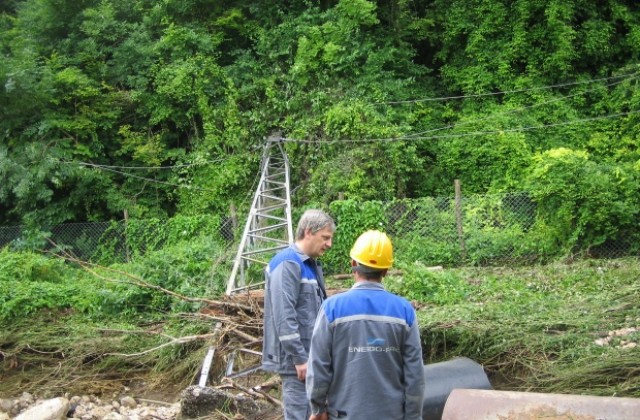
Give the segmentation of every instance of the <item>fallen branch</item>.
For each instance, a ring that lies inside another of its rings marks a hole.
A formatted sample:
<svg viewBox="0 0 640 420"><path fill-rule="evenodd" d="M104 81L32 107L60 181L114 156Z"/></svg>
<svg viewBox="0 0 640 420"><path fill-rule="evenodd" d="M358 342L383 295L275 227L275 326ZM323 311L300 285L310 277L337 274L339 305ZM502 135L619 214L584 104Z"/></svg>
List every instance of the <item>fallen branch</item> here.
<svg viewBox="0 0 640 420"><path fill-rule="evenodd" d="M181 344L189 342L211 338L215 336L215 332L208 334L187 336L176 338L172 338L171 342L164 343L160 345L153 348L148 349L141 352L128 354L122 353L106 353L103 355L108 356L135 357L144 355L168 346L172 345Z"/></svg>
<svg viewBox="0 0 640 420"><path fill-rule="evenodd" d="M196 298L183 295L157 285L152 284L138 277L124 271L114 269L87 262L73 256L65 251L63 256L53 253L56 256L70 262L76 263L86 271L98 278L105 281L124 284L128 284L160 291L174 297L187 302L198 303L204 303L208 305L239 309L245 311L254 312L254 307L235 302L214 300L205 298ZM97 272L94 268L98 268L118 274L130 279L132 281L118 280L105 276ZM58 245L52 242L54 246Z"/></svg>
<svg viewBox="0 0 640 420"><path fill-rule="evenodd" d="M257 398L263 398L267 400L271 403L280 407L283 407L281 402L265 392L259 389L253 388L250 389L237 384L230 379L226 377L222 380L226 383L215 388L219 389L224 388L232 388L240 391Z"/></svg>
<svg viewBox="0 0 640 420"><path fill-rule="evenodd" d="M265 392L267 392L274 387L279 385L281 382L281 380L279 376L274 375L273 377L259 385L254 386L253 389L257 390L261 390Z"/></svg>
<svg viewBox="0 0 640 420"><path fill-rule="evenodd" d="M246 341L251 343L260 340L259 338L252 336L237 329L232 329L231 332Z"/></svg>

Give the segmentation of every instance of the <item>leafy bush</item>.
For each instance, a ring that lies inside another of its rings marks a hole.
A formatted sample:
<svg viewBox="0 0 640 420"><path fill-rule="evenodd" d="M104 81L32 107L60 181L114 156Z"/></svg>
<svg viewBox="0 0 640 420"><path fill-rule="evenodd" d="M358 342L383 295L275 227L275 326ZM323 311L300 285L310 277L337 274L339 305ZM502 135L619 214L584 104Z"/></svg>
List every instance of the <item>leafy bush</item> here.
<svg viewBox="0 0 640 420"><path fill-rule="evenodd" d="M148 252L161 249L165 245L172 245L202 235L207 235L222 242L220 217L209 215L189 216L179 215L169 219L161 219L155 218L139 220L130 220L126 222L111 222L111 226L103 233L98 246L90 260L105 265L120 262L126 262L136 257L141 256Z"/></svg>
<svg viewBox="0 0 640 420"><path fill-rule="evenodd" d="M439 240L435 238L414 235L416 236L401 236L393 240L396 261L413 262L420 262L427 265L440 265L455 266L460 264L461 260L461 249L456 240Z"/></svg>
<svg viewBox="0 0 640 420"><path fill-rule="evenodd" d="M201 297L219 294L224 289L227 270L213 271L212 260L226 252L225 244L212 236L204 234L198 237L181 241L158 251L150 252L136 259L135 263L111 265L107 267L89 266L92 272L85 271L76 266L66 264L61 260L47 257L29 252L11 252L6 249L0 250L0 320L8 320L28 316L42 309L60 310L69 309L93 316L137 317L145 313L149 316L170 311L195 311L201 305L183 301L153 288L157 286L188 297Z"/></svg>
<svg viewBox="0 0 640 420"><path fill-rule="evenodd" d="M187 297L200 297L216 295L224 290L227 272L223 270L214 270L211 260L227 251L219 241L205 235L187 241L182 241L141 257L129 264L113 265L105 274L116 282L102 291L101 310L108 314L126 314L130 315L146 312L171 311L192 311L198 308L200 304L184 302L161 291L138 285L143 282L152 286L157 286Z"/></svg>
<svg viewBox="0 0 640 420"><path fill-rule="evenodd" d="M30 251L20 252L13 252L6 248L0 249L0 282L7 282L11 281L20 282L46 282L55 283L60 282L64 274L65 268L64 263L60 260L45 257L45 256Z"/></svg>
<svg viewBox="0 0 640 420"><path fill-rule="evenodd" d="M455 214L452 208L453 204L452 200L447 199L441 200L428 197L410 200L394 200L386 205L386 211L387 217L386 228L393 241L396 260L408 262L418 261L428 265L455 265L460 263L461 251L457 238Z"/></svg>
<svg viewBox="0 0 640 420"><path fill-rule="evenodd" d="M631 165L594 162L586 151L559 148L550 150L535 156L527 181L532 196L537 203L539 209L536 223L544 225L557 242L563 244L566 251L585 250L602 244L610 240L615 240L633 235L637 237L640 233L637 221L640 214L640 173Z"/></svg>
<svg viewBox="0 0 640 420"><path fill-rule="evenodd" d="M81 300L85 298L84 294L92 292L84 289L78 284L66 283L61 285L44 282L33 282L29 283L10 281L4 281L0 283L0 320L6 321L30 316L43 309L60 310L74 307Z"/></svg>
<svg viewBox="0 0 640 420"><path fill-rule="evenodd" d="M418 301L422 303L431 303L439 305L455 304L464 301L469 291L469 286L462 277L455 272L449 271L434 271L419 262L412 264L399 264L398 266L402 271L402 276L387 276L384 281L386 288L390 291L405 297L408 299Z"/></svg>
<svg viewBox="0 0 640 420"><path fill-rule="evenodd" d="M384 212L382 203L378 201L368 201L360 203L352 200L345 200L331 202L330 213L336 222L337 230L333 242L333 246L322 258L322 262L326 273L350 272L350 262L349 253L352 246L358 236L367 230L372 229L381 229L385 224Z"/></svg>
<svg viewBox="0 0 640 420"><path fill-rule="evenodd" d="M467 256L470 263L474 265L490 265L516 261L523 263L529 262L542 261L552 251L545 247L545 242L540 242L532 239L534 235L523 232L521 228L517 225L498 229L490 228L472 231L467 234L466 245Z"/></svg>
<svg viewBox="0 0 640 420"><path fill-rule="evenodd" d="M185 240L190 240L201 235L206 235L220 240L220 217L208 215L192 216L177 216L166 220L156 219L133 220L128 221L125 233L127 242L130 249L143 253L147 251L159 250L166 244L171 246Z"/></svg>
<svg viewBox="0 0 640 420"><path fill-rule="evenodd" d="M86 311L95 306L95 302L98 297L94 279L83 277L80 271L58 259L50 258L27 251L23 252L12 252L3 248L0 252L0 320L5 321L27 317L43 309L58 310L72 308L82 311Z"/></svg>

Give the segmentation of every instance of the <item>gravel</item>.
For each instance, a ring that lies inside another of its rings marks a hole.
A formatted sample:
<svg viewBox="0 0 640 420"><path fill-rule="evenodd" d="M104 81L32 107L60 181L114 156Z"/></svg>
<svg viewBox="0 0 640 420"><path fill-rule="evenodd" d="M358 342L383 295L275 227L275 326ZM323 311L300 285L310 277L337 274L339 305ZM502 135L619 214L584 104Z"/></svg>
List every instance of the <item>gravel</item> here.
<svg viewBox="0 0 640 420"><path fill-rule="evenodd" d="M66 418L89 420L142 420L153 419L168 420L178 418L180 411L180 403L166 403L136 399L130 396L123 396L116 400L104 399L91 395L74 396L64 395L63 398L56 398L68 407ZM16 398L0 398L0 420L6 420L18 417L21 413L41 407L45 407L45 403L53 399L37 399L31 394L26 392Z"/></svg>

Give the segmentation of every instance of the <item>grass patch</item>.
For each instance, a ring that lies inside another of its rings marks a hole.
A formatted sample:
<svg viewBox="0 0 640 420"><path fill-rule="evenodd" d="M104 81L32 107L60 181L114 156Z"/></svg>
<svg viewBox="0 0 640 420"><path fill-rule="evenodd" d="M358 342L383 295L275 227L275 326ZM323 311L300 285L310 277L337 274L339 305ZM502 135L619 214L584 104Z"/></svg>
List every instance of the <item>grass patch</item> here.
<svg viewBox="0 0 640 420"><path fill-rule="evenodd" d="M19 253L0 250L0 291L0 395L17 395L26 391L42 396L60 395L64 392L79 392L100 394L123 391L123 385L143 384L147 387L166 388L170 385L182 390L191 383L199 370L206 351L207 340L196 337L211 332L212 321L198 316L199 304L185 301L144 285L161 287L187 297L211 297L224 289L226 273L216 273L210 258L222 258L227 250L205 237L152 253L129 264L106 267L90 266L88 271L75 264L29 252ZM196 336L193 340L178 342L173 340L185 336Z"/></svg>
<svg viewBox="0 0 640 420"><path fill-rule="evenodd" d="M210 334L213 322L198 316L199 305L168 296L157 289L143 287L132 280L139 278L145 282L186 296L216 298L224 291L233 256L222 247L203 238L153 253L130 264L99 268L92 274L72 265L34 254L0 251L0 317L0 395L18 395L26 390L42 396L73 392L95 393L122 392L123 385L143 384L148 388L181 390L196 382L209 343L206 338L172 343L173 338ZM636 258L613 260L591 260L531 267L446 269L437 272L419 263L398 264L401 274L386 277L385 287L416 302L421 327L425 363L435 363L463 355L483 364L495 389L596 395L640 397L639 347L632 346L640 340L640 261ZM328 288L350 288L352 282L328 278ZM215 366L211 372L223 371L225 366Z"/></svg>
<svg viewBox="0 0 640 420"><path fill-rule="evenodd" d="M421 324L425 362L430 363L461 356L468 357L482 364L493 379L494 388L511 390L636 397L640 396L640 377L637 365L640 349L637 345L640 338L640 265L637 259L601 261L588 260L568 265L558 264L536 267L445 270L441 272L429 272L428 292L422 294L418 313ZM390 290L409 295L421 293L422 282L405 282L402 277L390 277L387 286ZM409 273L405 278L416 279L416 273ZM609 340L603 344L601 338L609 336Z"/></svg>

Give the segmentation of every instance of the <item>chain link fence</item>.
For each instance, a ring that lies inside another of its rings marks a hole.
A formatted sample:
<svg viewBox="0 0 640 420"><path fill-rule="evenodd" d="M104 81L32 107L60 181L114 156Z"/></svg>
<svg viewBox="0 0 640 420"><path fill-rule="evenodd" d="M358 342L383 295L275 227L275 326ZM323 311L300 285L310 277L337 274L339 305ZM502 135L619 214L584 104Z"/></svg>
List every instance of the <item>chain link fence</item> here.
<svg viewBox="0 0 640 420"><path fill-rule="evenodd" d="M398 200L379 204L376 208L379 227L392 237L397 258L406 261L418 261L425 264L451 266L543 263L554 258L575 256L580 257L613 258L640 254L638 241L634 239L640 237L640 225L633 233L623 232L608 235L606 240L596 244L585 243L570 235L558 235L559 227L552 229L539 217L536 204L526 192L503 194L467 196L458 199L445 197ZM17 249L42 249L66 253L81 260L99 263L125 262L182 239L202 234L215 235L226 242L230 249L238 242L243 223L225 217L201 216L195 221L184 217L167 220L149 220L64 224L52 227L38 246L34 246L29 234L20 227L0 227L0 248L7 246ZM564 231L570 232L572 227L568 226Z"/></svg>
<svg viewBox="0 0 640 420"><path fill-rule="evenodd" d="M52 252L67 258L102 264L125 263L177 241L204 234L211 234L230 244L234 238L234 231L230 217L223 220L201 216L187 227L181 228L180 223L172 223L173 219L168 221L156 219L148 220L72 223L61 224L52 227L46 232L31 232L22 226L0 227L0 248L7 247L14 249L35 249L45 252ZM195 218L180 218L183 222Z"/></svg>
<svg viewBox="0 0 640 420"><path fill-rule="evenodd" d="M538 213L537 205L526 191L501 194L467 196L457 199L444 197L394 201L384 204L384 228L392 235L397 253L407 259L420 261L432 265L474 265L523 264L542 263L558 257L615 258L640 254L640 247L634 239L640 237L640 222L636 225L634 235L627 231L611 232L605 239L595 243L587 243L582 235L576 234L576 228L569 222L564 226L553 225Z"/></svg>

